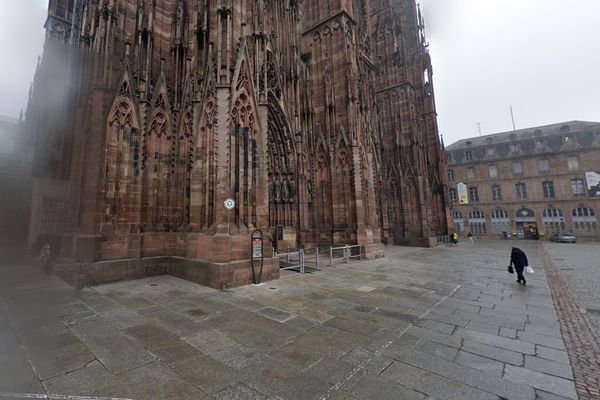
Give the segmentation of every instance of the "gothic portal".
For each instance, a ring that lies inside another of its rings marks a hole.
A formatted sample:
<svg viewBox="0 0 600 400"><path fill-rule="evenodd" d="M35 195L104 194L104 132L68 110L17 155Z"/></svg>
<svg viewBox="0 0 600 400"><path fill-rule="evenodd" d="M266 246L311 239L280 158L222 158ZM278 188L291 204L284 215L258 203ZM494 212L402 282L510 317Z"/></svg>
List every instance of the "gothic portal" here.
<svg viewBox="0 0 600 400"><path fill-rule="evenodd" d="M84 272L102 265L110 279L126 277L131 266L149 268L152 260L167 260L175 271L187 262L200 266L195 279L217 287L249 282L250 232L260 228L267 237L265 250L333 243L362 243L371 257L383 256L383 243L429 244L436 234L446 233L448 220L445 194L444 153L438 137L431 68L421 15L414 0L50 0L45 49L34 79L25 125L30 143L35 182L29 240L32 249L50 241L65 262ZM265 266L268 277L278 277L277 261L268 259ZM235 199L236 207L229 212L223 205L226 198Z"/></svg>

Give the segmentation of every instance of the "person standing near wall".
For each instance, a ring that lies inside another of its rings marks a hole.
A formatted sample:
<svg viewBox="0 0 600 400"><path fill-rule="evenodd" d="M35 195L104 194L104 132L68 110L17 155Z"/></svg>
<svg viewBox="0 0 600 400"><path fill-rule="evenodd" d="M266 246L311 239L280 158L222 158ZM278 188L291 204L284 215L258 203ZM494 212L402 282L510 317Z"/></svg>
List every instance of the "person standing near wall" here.
<svg viewBox="0 0 600 400"><path fill-rule="evenodd" d="M52 267L52 259L51 248L49 244L45 244L42 248L40 252L39 259L39 264L40 272L45 275L49 273L51 271Z"/></svg>

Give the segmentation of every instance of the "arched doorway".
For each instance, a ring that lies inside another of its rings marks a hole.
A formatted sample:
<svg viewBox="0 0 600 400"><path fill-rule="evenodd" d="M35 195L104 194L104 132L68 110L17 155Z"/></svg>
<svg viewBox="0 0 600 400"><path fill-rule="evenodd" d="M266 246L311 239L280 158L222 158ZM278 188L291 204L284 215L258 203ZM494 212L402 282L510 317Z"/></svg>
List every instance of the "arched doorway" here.
<svg viewBox="0 0 600 400"><path fill-rule="evenodd" d="M297 145L279 100L274 92L270 91L268 95L268 150L267 154L268 162L269 194L269 224L275 247L281 249L298 247L299 239L298 188L299 186Z"/></svg>
<svg viewBox="0 0 600 400"><path fill-rule="evenodd" d="M530 239L537 240L539 237L536 216L534 211L530 209L526 208L522 208L517 210L515 214L516 227L517 231L517 237L520 239Z"/></svg>

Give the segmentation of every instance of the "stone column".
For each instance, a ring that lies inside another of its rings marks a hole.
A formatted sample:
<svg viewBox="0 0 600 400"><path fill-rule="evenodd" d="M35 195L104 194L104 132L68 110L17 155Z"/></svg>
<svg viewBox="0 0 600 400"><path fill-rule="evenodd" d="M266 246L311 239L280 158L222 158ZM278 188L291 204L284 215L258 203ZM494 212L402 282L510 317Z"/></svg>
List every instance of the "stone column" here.
<svg viewBox="0 0 600 400"><path fill-rule="evenodd" d="M215 129L215 148L217 163L217 179L215 199L214 222L215 229L214 240L214 262L227 262L231 260L230 244L231 246L230 224L232 224L233 212L226 209L223 202L232 195L230 182L231 176L230 167L230 131L231 127L230 122L230 89L228 85L226 86L217 86L216 93L217 121Z"/></svg>

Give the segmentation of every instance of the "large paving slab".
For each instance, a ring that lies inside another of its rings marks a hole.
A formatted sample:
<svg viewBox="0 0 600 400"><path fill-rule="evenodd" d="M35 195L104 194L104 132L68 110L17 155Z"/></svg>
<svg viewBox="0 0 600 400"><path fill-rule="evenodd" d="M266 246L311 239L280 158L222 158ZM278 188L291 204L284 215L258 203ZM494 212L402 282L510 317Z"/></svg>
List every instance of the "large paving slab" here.
<svg viewBox="0 0 600 400"><path fill-rule="evenodd" d="M137 399L318 399L322 400L431 399L516 399L523 400L576 398L573 373L546 275L540 266L523 287L505 271L513 241L478 241L474 244L430 249L386 247L386 259L345 264L310 274L283 273L282 279L257 286L247 286L221 292L168 276L105 285L76 291L53 277L41 277L28 265L3 265L0 269L0 398L5 392L70 396L98 396ZM537 243L519 242L534 266L542 265Z"/></svg>

